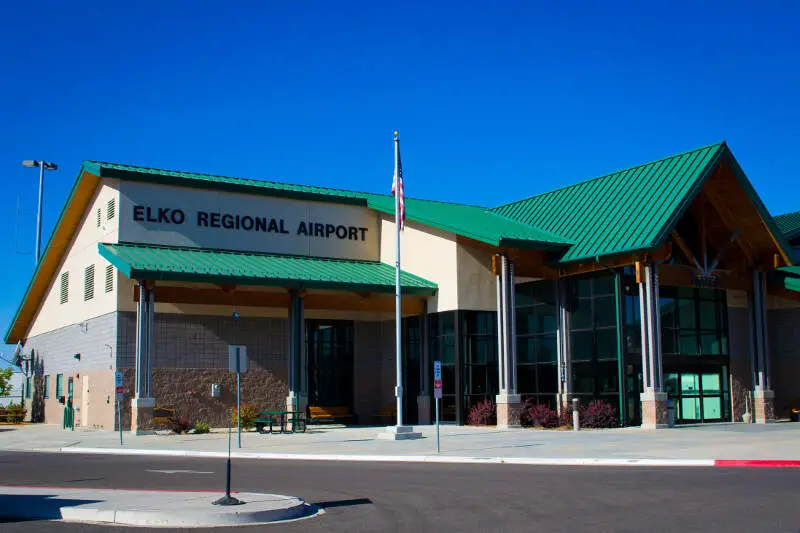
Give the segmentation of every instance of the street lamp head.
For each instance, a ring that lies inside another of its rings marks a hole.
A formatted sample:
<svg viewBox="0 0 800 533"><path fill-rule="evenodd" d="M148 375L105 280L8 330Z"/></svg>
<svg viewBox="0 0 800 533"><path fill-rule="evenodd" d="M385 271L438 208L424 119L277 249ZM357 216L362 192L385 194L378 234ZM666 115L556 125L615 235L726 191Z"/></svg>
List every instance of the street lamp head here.
<svg viewBox="0 0 800 533"><path fill-rule="evenodd" d="M37 168L41 166L46 170L58 170L58 165L52 162L41 161L35 160L23 160L22 165L27 168Z"/></svg>

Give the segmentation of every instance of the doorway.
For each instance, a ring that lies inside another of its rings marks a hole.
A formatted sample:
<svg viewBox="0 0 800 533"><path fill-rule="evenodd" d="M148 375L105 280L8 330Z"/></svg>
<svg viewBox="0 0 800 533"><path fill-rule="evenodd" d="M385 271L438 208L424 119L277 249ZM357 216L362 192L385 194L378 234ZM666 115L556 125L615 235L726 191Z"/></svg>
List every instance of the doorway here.
<svg viewBox="0 0 800 533"><path fill-rule="evenodd" d="M307 320L306 325L308 400L310 406L344 406L353 409L353 384L354 332L354 323L350 321L324 320Z"/></svg>
<svg viewBox="0 0 800 533"><path fill-rule="evenodd" d="M723 366L721 370L699 369L694 369L690 371L667 373L665 377L665 390L674 402L676 423L701 423L730 421L730 399L727 380L727 367Z"/></svg>
<svg viewBox="0 0 800 533"><path fill-rule="evenodd" d="M81 427L89 427L89 376L83 374L82 378L81 401L81 411L80 422Z"/></svg>

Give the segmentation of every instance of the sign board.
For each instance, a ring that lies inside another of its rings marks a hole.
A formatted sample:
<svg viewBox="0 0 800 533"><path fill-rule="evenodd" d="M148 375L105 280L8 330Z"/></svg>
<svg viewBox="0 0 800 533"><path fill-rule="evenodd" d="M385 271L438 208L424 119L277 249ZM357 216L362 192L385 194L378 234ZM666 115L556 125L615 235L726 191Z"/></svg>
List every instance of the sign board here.
<svg viewBox="0 0 800 533"><path fill-rule="evenodd" d="M248 367L247 348L246 346L236 345L229 345L229 371L235 373L242 373L247 372Z"/></svg>
<svg viewBox="0 0 800 533"><path fill-rule="evenodd" d="M157 245L190 247L318 257L377 261L379 257L379 220L376 212L361 206L280 198L270 196L122 181L119 185L120 194L119 225L119 241Z"/></svg>
<svg viewBox="0 0 800 533"><path fill-rule="evenodd" d="M123 377L123 373L120 369L115 372L115 386L118 390L118 394L120 389L124 386Z"/></svg>
<svg viewBox="0 0 800 533"><path fill-rule="evenodd" d="M442 399L442 368L441 361L434 361L434 399Z"/></svg>

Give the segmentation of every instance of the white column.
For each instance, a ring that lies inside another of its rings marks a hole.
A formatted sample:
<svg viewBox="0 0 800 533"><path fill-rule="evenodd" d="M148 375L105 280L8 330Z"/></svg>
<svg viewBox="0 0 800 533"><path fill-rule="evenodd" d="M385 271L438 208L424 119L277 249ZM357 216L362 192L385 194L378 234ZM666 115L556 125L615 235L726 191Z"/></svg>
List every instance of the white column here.
<svg viewBox="0 0 800 533"><path fill-rule="evenodd" d="M511 353L511 349L510 340L511 334L510 330L511 326L510 322L509 297L509 264L506 256L502 254L501 259L502 295L503 323L503 334L504 338L503 349L503 382L506 390L510 395L511 391L511 374L509 357Z"/></svg>
<svg viewBox="0 0 800 533"><path fill-rule="evenodd" d="M655 339L655 352L653 356L655 363L653 370L654 383L657 391L664 391L663 376L663 363L662 340L661 318L660 307L660 288L658 270L658 265L655 264L651 266L652 272L652 286L653 310L653 325L651 329L651 334Z"/></svg>
<svg viewBox="0 0 800 533"><path fill-rule="evenodd" d="M148 319L147 332L147 345L146 370L144 375L146 396L149 398L152 397L152 376L153 364L155 356L155 347L156 343L155 334L155 287L151 286L148 292L148 308L147 315Z"/></svg>
<svg viewBox="0 0 800 533"><path fill-rule="evenodd" d="M508 312L510 316L509 349L507 364L509 368L509 382L507 386L509 394L517 394L517 337L516 314L515 275L513 263L510 263L509 282L509 297Z"/></svg>
<svg viewBox="0 0 800 533"><path fill-rule="evenodd" d="M147 301L148 297L145 283L141 281L138 282L139 294L139 298L137 308L137 325L135 355L135 398L142 398L147 397L145 389L145 379L148 342L147 327L148 323L147 314Z"/></svg>
<svg viewBox="0 0 800 533"><path fill-rule="evenodd" d="M650 381L649 348L649 314L647 302L647 296L646 281L642 279L639 285L640 314L641 336L642 371L643 389L648 390L652 389L652 382ZM646 275L646 271L643 270L643 275Z"/></svg>
<svg viewBox="0 0 800 533"><path fill-rule="evenodd" d="M502 273L498 273L496 277L497 301L497 329L498 351L498 369L499 391L502 393L506 391L505 372L504 364L505 360L505 320L503 290L503 278Z"/></svg>

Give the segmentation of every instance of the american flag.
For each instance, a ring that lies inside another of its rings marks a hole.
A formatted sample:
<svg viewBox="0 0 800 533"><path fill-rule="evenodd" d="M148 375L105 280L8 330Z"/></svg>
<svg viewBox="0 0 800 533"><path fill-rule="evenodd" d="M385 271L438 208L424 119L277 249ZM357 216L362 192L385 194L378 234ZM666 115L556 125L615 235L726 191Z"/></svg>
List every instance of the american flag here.
<svg viewBox="0 0 800 533"><path fill-rule="evenodd" d="M400 153L399 146L399 140L396 135L395 140L395 168L392 186L392 195L397 195L399 208L399 229L404 230L405 216L404 191Z"/></svg>

